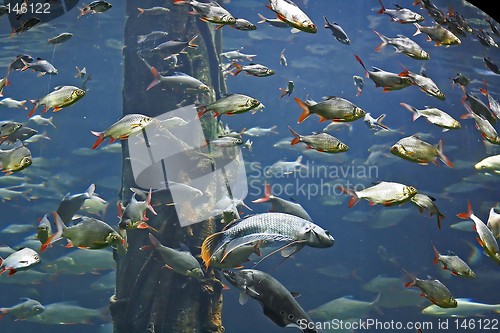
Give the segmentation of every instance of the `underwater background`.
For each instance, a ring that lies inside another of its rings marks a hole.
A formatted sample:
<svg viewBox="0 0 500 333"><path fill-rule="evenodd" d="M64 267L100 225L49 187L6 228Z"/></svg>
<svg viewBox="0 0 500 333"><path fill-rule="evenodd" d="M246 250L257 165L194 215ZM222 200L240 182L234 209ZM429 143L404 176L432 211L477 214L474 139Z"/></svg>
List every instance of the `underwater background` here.
<svg viewBox="0 0 500 333"><path fill-rule="evenodd" d="M466 231L450 227L461 221L456 214L466 211L469 199L477 216L486 222L490 208L498 205L499 175L478 172L473 166L485 157L499 153L499 146L485 145L472 119L459 119L467 112L461 102L464 92L450 80L461 72L472 80L466 89L487 103L478 90L487 81L489 94L498 99L500 78L484 65L484 56L500 64L499 47L486 47L469 33L458 46L437 47L422 34L412 37L416 29L412 24L399 24L376 12L380 9L379 1L295 1L318 26L317 34L291 33L289 28L279 29L258 21L258 13L270 18L274 14L264 7L266 1L234 0L220 3L236 17L244 17L258 26L256 31L242 31L223 27L223 52L242 48L243 53L256 55L252 61L276 70L276 75L261 78L248 75L226 76L229 93L242 93L259 99L266 107L261 112L221 117L236 132L258 126L268 128L276 125L275 133L260 137L242 137L253 141L252 150L243 149L249 187L246 202L255 214L267 211L269 204L255 204L250 201L263 197L264 183L270 183L274 195L300 203L316 223L329 231L335 239L335 245L327 249L305 248L283 262L279 255L272 256L255 267L272 275L291 291L301 292L299 303L307 311L339 297L349 295L358 300L373 301L378 295L362 287L377 275L401 278L402 299L382 297L380 307L369 312L368 317L386 321L416 322L433 321L435 328L423 332L436 332L439 318L421 314L421 310L431 304L415 290L407 291L403 284L409 281L402 268L421 278L428 276L440 279L457 298L470 298L481 303L498 304L499 267L482 253L471 225ZM11 29L7 17L0 17L1 44L0 75L20 53L49 60L58 70L58 74L39 77L30 71L9 73L11 85L4 88L4 95L18 100L41 98L58 85L82 86L83 79L75 78L75 66L84 67L91 76L84 99L54 115L51 110L42 116L54 116L54 127L35 124L28 120L26 110L0 107L1 119L22 122L51 138L28 144L35 160L28 169L0 178L0 187L20 190L25 196L1 198L0 243L16 249L33 237L40 217L55 210L66 193L81 193L92 183L96 183L96 192L109 203L101 219L116 227L116 205L121 184L122 161L121 148L107 150L90 150L95 138L89 131L103 130L122 116L123 59L122 54L125 17L125 1L109 1L114 6L104 13L77 18L78 9L74 8L65 15L9 38ZM76 249L66 249L59 242L42 254L42 263L32 270L47 273L35 281L21 281L21 273L0 275L0 307L16 305L21 297L33 298L44 304L67 301L92 309L105 308L114 292L113 285L91 285L98 279L113 272L112 251L99 269L88 268L83 271L53 272L44 266ZM300 134L321 133L330 122L321 122L313 115L299 125L297 121L302 111L293 98L321 100L322 96L342 96L376 117L386 113L384 124L394 131L373 131L361 120L328 131L350 147L348 152L336 154L326 154L306 149L304 144L290 145L292 138L288 125ZM337 190L337 185L365 188L378 181L391 181L411 185L435 198L440 211L446 216L439 230L435 219L409 203L394 207L371 206L363 200L354 207L348 208L349 197ZM262 307L253 300L242 306L238 304L238 290L231 286L224 294L223 324L227 332L279 332L283 331L262 314ZM373 66L397 73L406 69L418 73L423 69L447 96L444 102L422 92L415 86L385 93L365 76L354 54L361 58L368 69ZM401 138L416 133L432 145L443 139L445 155L453 162L454 167L415 164L401 159L389 153L389 147ZM0 332L111 332L110 322L92 317L86 325L47 325L3 318L0 322ZM462 128L445 132L421 118L412 122L412 114L399 104L406 103L419 109L434 105L459 120ZM430 54L430 61L415 60L395 51L390 45L378 52L374 51L381 41L373 30L391 38L400 34L410 37ZM433 243L442 253L451 250L467 261L477 276L473 280L454 277L433 262ZM464 1L435 1L437 6L445 11L451 4L474 27L490 31L483 12ZM279 160L294 161L300 156L307 167L294 174L271 176L264 170ZM339 43L323 25L323 16L339 24L350 38L350 46ZM47 39L65 31L75 34L69 41L55 46L47 43ZM421 25L433 25L429 15L410 1L398 1L399 5L420 13L426 19ZM1 231L13 224L31 225L33 230L13 233ZM358 97L352 75L364 77L364 89ZM280 98L281 91L291 79L296 87L291 95ZM453 330L449 331L483 332L483 329L469 327ZM280 54L284 48L288 66L280 65ZM500 318L493 311L482 318ZM384 1L386 8L392 8L392 2ZM491 34L498 43L500 36ZM136 110L147 115L149 110ZM242 207L245 214L253 213ZM173 6L167 2L158 5Z"/></svg>

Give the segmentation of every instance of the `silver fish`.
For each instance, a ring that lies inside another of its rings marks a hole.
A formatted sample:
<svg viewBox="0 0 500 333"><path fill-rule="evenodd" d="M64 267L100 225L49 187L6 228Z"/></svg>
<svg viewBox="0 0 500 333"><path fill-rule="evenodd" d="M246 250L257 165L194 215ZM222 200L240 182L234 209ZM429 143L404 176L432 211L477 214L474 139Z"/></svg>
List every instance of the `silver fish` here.
<svg viewBox="0 0 500 333"><path fill-rule="evenodd" d="M452 252L450 250L447 256L439 253L439 252L433 244L434 258L433 264L437 264L440 261L443 265L443 269L449 270L452 274L457 276L474 278L476 275L468 265L459 257Z"/></svg>
<svg viewBox="0 0 500 333"><path fill-rule="evenodd" d="M393 22L397 22L402 24L409 23L420 22L424 20L423 16L406 8L396 5L396 9L386 9L383 4L381 0L379 0L381 7L377 14L385 14L389 16Z"/></svg>
<svg viewBox="0 0 500 333"><path fill-rule="evenodd" d="M330 23L326 16L323 16L325 23L325 28L331 30L333 36L341 43L349 45L350 43L350 39L342 28L341 26L336 23Z"/></svg>
<svg viewBox="0 0 500 333"><path fill-rule="evenodd" d="M28 298L21 298L22 302L11 307L0 307L0 319L7 315L7 316L15 318L15 320L23 320L30 317L37 315L41 313L45 310L44 306L38 301Z"/></svg>
<svg viewBox="0 0 500 333"><path fill-rule="evenodd" d="M376 51L378 52L384 48L388 45L391 45L395 47L398 53L402 53L414 59L421 60L430 60L430 55L424 50L415 42L409 38L403 35L397 35L397 37L393 38L388 37L381 34L374 30L375 34L382 40L382 43L377 46Z"/></svg>
<svg viewBox="0 0 500 333"><path fill-rule="evenodd" d="M436 280L429 279L425 280L417 278L404 270L412 280L404 285L408 288L415 286L422 290L422 296L426 297L430 301L434 304L440 307L445 308L456 308L458 303L446 286L436 279Z"/></svg>
<svg viewBox="0 0 500 333"><path fill-rule="evenodd" d="M73 35L73 34L68 32L64 32L52 38L48 39L48 43L50 44L54 44L55 45L60 44L70 39Z"/></svg>
<svg viewBox="0 0 500 333"><path fill-rule="evenodd" d="M26 270L35 265L40 263L41 260L39 254L34 250L30 248L25 247L11 254L6 258L4 259L0 257L0 275L7 270L9 271L9 276L13 275L18 271Z"/></svg>
<svg viewBox="0 0 500 333"><path fill-rule="evenodd" d="M365 199L369 201L371 205L378 204L382 204L386 206L403 203L411 199L417 193L417 189L411 186L393 182L388 182L382 181L377 184L359 191L352 190L339 185L338 187L343 192L351 196L351 198L348 207L352 207L358 203L360 199Z"/></svg>

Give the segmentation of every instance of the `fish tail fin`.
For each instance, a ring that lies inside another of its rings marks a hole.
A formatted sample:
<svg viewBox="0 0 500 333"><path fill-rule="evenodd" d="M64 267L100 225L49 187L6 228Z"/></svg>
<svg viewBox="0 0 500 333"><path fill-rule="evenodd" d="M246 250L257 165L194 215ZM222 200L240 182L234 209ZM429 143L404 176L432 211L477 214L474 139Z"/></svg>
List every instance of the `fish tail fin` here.
<svg viewBox="0 0 500 333"><path fill-rule="evenodd" d="M420 31L421 26L417 23L413 23L413 24L416 28L417 29L415 33L412 35L415 36L421 33L421 29Z"/></svg>
<svg viewBox="0 0 500 333"><path fill-rule="evenodd" d="M300 135L296 132L289 126L288 125L289 130L290 130L294 137L295 138L291 141L291 145L294 145L300 142Z"/></svg>
<svg viewBox="0 0 500 333"><path fill-rule="evenodd" d="M137 9L139 12L138 16L136 17L139 17L143 14L145 10L143 8L137 7Z"/></svg>
<svg viewBox="0 0 500 333"><path fill-rule="evenodd" d="M376 119L376 123L382 128L386 130L389 130L389 128L381 122L385 119L386 115L387 114L383 114L381 115Z"/></svg>
<svg viewBox="0 0 500 333"><path fill-rule="evenodd" d="M257 22L260 23L258 24L266 22L266 19L262 14L258 13L258 15L261 20Z"/></svg>
<svg viewBox="0 0 500 333"><path fill-rule="evenodd" d="M209 267L211 259L213 255L218 243L224 238L224 233L222 232L218 232L206 237L201 246L201 257L207 269Z"/></svg>
<svg viewBox="0 0 500 333"><path fill-rule="evenodd" d="M30 100L31 103L35 105L33 107L30 111L28 115L28 119L29 118L35 113L37 108L38 108L39 104L39 100Z"/></svg>
<svg viewBox="0 0 500 333"><path fill-rule="evenodd" d="M441 139L438 144L437 147L437 149L438 155L441 161L449 167L451 168L453 167L453 163L444 155L443 148L443 140Z"/></svg>
<svg viewBox="0 0 500 333"><path fill-rule="evenodd" d="M436 264L439 262L439 257L440 255L438 251L434 245L433 243L432 247L433 247L434 258L433 263Z"/></svg>
<svg viewBox="0 0 500 333"><path fill-rule="evenodd" d="M154 248L156 248L160 246L161 244L157 238L153 235L150 232L149 234L149 238Z"/></svg>
<svg viewBox="0 0 500 333"><path fill-rule="evenodd" d="M296 160L295 162L298 164L301 164L303 157L301 154Z"/></svg>
<svg viewBox="0 0 500 333"><path fill-rule="evenodd" d="M294 99L299 106L303 111L298 120L298 124L302 122L309 117L310 113L309 108L300 98L296 97Z"/></svg>
<svg viewBox="0 0 500 333"><path fill-rule="evenodd" d="M51 116L48 120L49 124L52 126L54 127L52 128L56 128L56 126L53 122L53 118L55 117Z"/></svg>
<svg viewBox="0 0 500 333"><path fill-rule="evenodd" d="M479 88L480 92L485 96L489 95L488 94L487 88L487 84L485 79L483 79L484 89L483 88Z"/></svg>
<svg viewBox="0 0 500 333"><path fill-rule="evenodd" d="M374 32L382 41L377 47L375 50L377 52L378 52L384 48L388 45L387 38L387 37L381 34L374 30L373 30Z"/></svg>
<svg viewBox="0 0 500 333"><path fill-rule="evenodd" d="M188 47L193 48L197 48L198 46L198 45L193 43L195 39L196 40L198 37L198 36L196 33L188 42Z"/></svg>
<svg viewBox="0 0 500 333"><path fill-rule="evenodd" d="M146 89L147 92L149 90L160 83L160 76L157 69L153 66L151 68L151 72L153 76L153 79Z"/></svg>
<svg viewBox="0 0 500 333"><path fill-rule="evenodd" d="M347 195L351 196L351 198L348 205L348 208L354 207L359 201L360 199L357 195L355 191L342 186L338 186L337 188Z"/></svg>
<svg viewBox="0 0 500 333"><path fill-rule="evenodd" d="M157 215L157 213L154 209L154 208L151 204L152 195L152 191L151 188L148 194L146 202L147 204L147 209L148 209L155 215Z"/></svg>
<svg viewBox="0 0 500 333"><path fill-rule="evenodd" d="M381 14L383 14L386 10L386 9L383 4L381 0L378 0L381 6L381 9L376 13Z"/></svg>
<svg viewBox="0 0 500 333"><path fill-rule="evenodd" d="M232 64L236 69L237 70L233 73L231 74L234 76L238 75L242 70L242 66L239 64L235 62L232 63Z"/></svg>
<svg viewBox="0 0 500 333"><path fill-rule="evenodd" d="M360 63L361 65L364 69L367 74L368 72L368 71L365 66L364 64L358 55L355 54L355 57L359 64Z"/></svg>
<svg viewBox="0 0 500 333"><path fill-rule="evenodd" d="M411 106L408 104L405 103L401 103L399 104L408 110L413 113L413 121L414 121L420 117L420 115L415 107Z"/></svg>
<svg viewBox="0 0 500 333"><path fill-rule="evenodd" d="M105 138L104 133L104 132L91 131L92 134L98 137L94 144L93 143L92 149L95 149L100 146L103 142Z"/></svg>
<svg viewBox="0 0 500 333"><path fill-rule="evenodd" d="M441 229L441 220L445 218L445 215L441 214L443 213L438 212L437 215L437 221L438 229Z"/></svg>
<svg viewBox="0 0 500 333"><path fill-rule="evenodd" d="M40 252L42 252L51 244L62 238L62 235L65 228L66 228L63 222L57 212L54 212L54 221L57 229L55 233L51 235L41 247Z"/></svg>
<svg viewBox="0 0 500 333"><path fill-rule="evenodd" d="M327 18L326 16L323 16L325 22L325 26L323 27L328 28L329 28L329 27L331 24Z"/></svg>
<svg viewBox="0 0 500 333"><path fill-rule="evenodd" d="M172 0L173 4L176 5L180 5L189 4L190 1L186 0Z"/></svg>
<svg viewBox="0 0 500 333"><path fill-rule="evenodd" d="M270 200L270 196L272 195L271 191L271 187L269 183L266 183L265 186L264 192L264 196L261 198L257 199L251 202L254 203L258 203L267 202Z"/></svg>
<svg viewBox="0 0 500 333"><path fill-rule="evenodd" d="M379 303L380 305L381 294L383 293L379 292L375 299L371 302L372 309L376 311L378 314L383 315L383 313L382 308L381 310Z"/></svg>
<svg viewBox="0 0 500 333"><path fill-rule="evenodd" d="M196 119L200 119L207 111L208 113L208 108L205 106L200 106L198 107L197 108L197 115Z"/></svg>
<svg viewBox="0 0 500 333"><path fill-rule="evenodd" d="M279 87L279 89L282 93L280 96L280 98L284 97L288 92L283 88Z"/></svg>
<svg viewBox="0 0 500 333"><path fill-rule="evenodd" d="M457 214L457 218L458 217L462 219L470 219L471 215L473 215L473 212L471 204L469 199L468 204L468 208L467 212L464 212Z"/></svg>
<svg viewBox="0 0 500 333"><path fill-rule="evenodd" d="M22 66L21 71L25 71L30 68L30 64L25 61L24 59L20 58L20 59L23 64L23 68Z"/></svg>
<svg viewBox="0 0 500 333"><path fill-rule="evenodd" d="M404 269L402 269L411 279L411 281L406 283L405 286L407 288L411 287L415 285L416 285L416 280L415 276L414 276L410 273Z"/></svg>
<svg viewBox="0 0 500 333"><path fill-rule="evenodd" d="M87 189L85 192L85 196L88 198L91 198L94 194L96 188L95 184L91 184Z"/></svg>

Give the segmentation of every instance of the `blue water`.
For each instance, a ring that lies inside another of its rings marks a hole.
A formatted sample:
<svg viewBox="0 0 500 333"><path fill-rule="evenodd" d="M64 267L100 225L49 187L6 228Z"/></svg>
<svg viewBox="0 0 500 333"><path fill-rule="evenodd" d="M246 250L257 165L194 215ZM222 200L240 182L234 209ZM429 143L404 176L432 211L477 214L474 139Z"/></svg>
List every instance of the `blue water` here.
<svg viewBox="0 0 500 333"><path fill-rule="evenodd" d="M466 260L471 252L470 244L478 248L474 233L454 230L449 226L460 221L455 215L466 210L469 198L476 214L486 222L489 209L498 202L498 177L469 183L481 187L466 191L448 190L449 186L464 183L463 178L478 174L473 165L493 152L488 153L472 120L460 120L463 128L446 132L422 119L412 122L412 114L398 104L404 102L422 110L426 106L436 106L458 120L466 111L460 101L464 94L457 86L452 90L451 78L461 71L472 80L467 90L478 96L483 79L487 80L490 94L499 99L498 76L485 67L482 57L488 56L500 64L500 52L494 48L486 48L469 34L459 46L437 47L425 40L425 35L412 36L416 29L413 25L391 22L389 16L376 14L378 1L297 1L319 28L317 34L297 33L260 23L253 33L223 27L223 52L243 47L242 53L257 54L254 61L276 70L275 76L259 78L242 74L227 77L229 92L245 94L259 99L265 106L263 112L221 118L233 129L277 126L279 134L253 138L253 151L243 150L250 185L246 201L255 212L265 212L268 206L250 203L261 196L264 182L272 183L275 195L298 202L308 211L315 223L330 231L337 242L329 249L305 248L283 263L277 254L256 267L271 274L289 289L303 294L298 300L305 310L313 309L333 299L348 295L356 299L371 301L377 296L362 289L363 285L377 275L401 277L401 286L408 281L401 267L423 278L430 276L439 278L456 297L470 298L483 303L498 304L498 266L484 255L470 265L478 276L474 280L444 275L439 265L433 265L432 242L443 253L450 249ZM94 182L100 196L111 203L103 220L113 225L116 220L116 202L121 184L121 154L102 153L85 156L74 154L81 147L90 148L95 139L90 130L102 130L122 116L123 59L121 54L125 9L121 1L112 1L113 8L106 13L77 19L77 8L60 18L9 39L7 17L0 18L2 47L0 75L17 54L27 53L50 61L60 70L57 75L38 78L30 71L10 73L11 86L5 88L4 96L22 100L42 97L58 85L81 86L82 80L74 78L75 66L86 67L93 79L87 83L88 91L83 100L53 116L56 129L30 123L26 125L46 132L51 139L28 145L34 157L43 157L50 165L33 164L26 172L30 182L47 182L48 191L33 190L31 196L40 195L29 202L21 197L2 203L0 229L13 223L36 225L39 216L56 209L59 201L67 193L80 193ZM360 120L351 123L352 129L329 132L349 146L349 152L335 155L312 154L300 143L293 149L272 147L280 139L292 138L287 126L302 134L321 132L329 122L318 123L318 118L313 114L301 124L296 124L301 112L292 97L320 99L332 95L346 98L374 116L387 114L384 124L401 132L386 136L377 136ZM372 227L383 211L398 209L393 207L370 206L363 199L354 208L347 208L349 197L334 190L335 185L344 184L347 179L354 185L367 186L376 181L393 181L415 186L420 191L436 197L439 209L446 217L438 231L435 216L431 218L409 203L400 207L409 211L398 225L377 229ZM0 306L13 306L21 296L35 298L44 304L63 301L75 301L82 306L100 308L106 305L113 291L97 292L87 288L98 276L93 274L75 275L60 274L38 285L16 285L0 283ZM398 74L405 67L419 73L422 67L447 96L445 102L427 95L414 86L402 90L385 93L364 75L364 71L353 55L358 55L369 69L372 65ZM232 287L224 295L223 323L227 332L279 332L284 331L263 315L259 304L252 300L241 307L238 303L238 291ZM390 155L388 148L401 138L418 132L432 135L424 140L433 144L443 139L446 154L456 167L413 164ZM391 45L377 53L375 49L380 41L372 29L391 38L401 34L412 38L431 55L430 61L419 61L395 52ZM433 322L434 328L423 332L437 332L438 318L422 315L420 310L430 304L425 298L419 307L383 308L383 315L373 311L369 317L380 321ZM5 319L0 322L0 332L27 332L34 329L44 332L96 332L102 321L91 325L45 326ZM273 13L264 7L265 1L234 0L224 6L236 17L246 18L256 24L260 13L272 19ZM294 161L301 154L310 171L279 178L264 175L261 170L279 160ZM340 44L323 25L323 16L341 25L350 38L351 45ZM476 27L485 14L459 1L451 1L454 7ZM26 121L27 111L1 107L2 120ZM0 243L14 247L32 234L0 234ZM386 156L366 165L369 147L384 144ZM45 41L63 31L73 32L73 39L55 47ZM68 249L57 247L44 252L42 260L46 262L68 253ZM347 271L347 276L331 277L317 271L332 265ZM398 260L399 266L384 261L376 252L381 245ZM280 98L279 87L285 87L288 80L294 80L295 90L291 97ZM398 3L425 16L424 26L433 24L427 13L406 0ZM360 96L356 96L352 75L363 76L366 85ZM354 212L366 213L364 222L347 221ZM280 53L284 49L289 64L285 67L280 65ZM483 331L476 328L454 330L450 321L450 331ZM434 1L444 11L450 2ZM326 199L336 199L335 205L324 205ZM500 318L493 313L483 318ZM392 2L385 1L386 8L392 8Z"/></svg>

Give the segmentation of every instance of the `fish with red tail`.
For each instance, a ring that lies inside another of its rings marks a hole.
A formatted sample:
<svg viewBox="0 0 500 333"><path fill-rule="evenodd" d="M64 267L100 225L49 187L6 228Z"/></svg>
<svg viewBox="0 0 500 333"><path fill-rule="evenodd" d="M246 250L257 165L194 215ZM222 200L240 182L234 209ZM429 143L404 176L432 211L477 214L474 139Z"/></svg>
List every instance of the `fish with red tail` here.
<svg viewBox="0 0 500 333"><path fill-rule="evenodd" d="M351 197L348 207L350 208L354 206L362 199L369 201L370 205L381 204L387 206L401 204L411 199L415 195L417 194L417 190L415 187L393 182L388 182L382 181L372 186L359 191L349 189L342 186L338 186L339 189L346 194L350 195Z"/></svg>
<svg viewBox="0 0 500 333"><path fill-rule="evenodd" d="M447 287L437 279L434 280L430 279L420 279L414 276L405 270L403 270L411 279L411 281L405 284L405 287L409 288L414 286L419 288L422 292L421 296L422 295L434 304L440 307L445 308L453 308L457 307L457 301Z"/></svg>
<svg viewBox="0 0 500 333"><path fill-rule="evenodd" d="M443 93L432 79L426 76L419 74L410 72L408 69L404 68L404 71L398 75L402 77L407 77L411 79L412 84L417 85L420 89L422 91L429 95L437 98L441 100L445 100L445 94Z"/></svg>
<svg viewBox="0 0 500 333"><path fill-rule="evenodd" d="M337 153L344 152L348 151L349 147L333 136L324 132L310 135L301 135L296 132L289 126L290 132L294 135L294 139L291 141L291 145L294 145L300 142L306 143L308 149L315 149L316 151L330 153Z"/></svg>
<svg viewBox="0 0 500 333"><path fill-rule="evenodd" d="M269 5L265 6L270 9L276 13L278 19L284 22L293 27L292 31L293 33L297 32L302 31L309 33L317 33L317 27L311 20L293 1L289 0L269 0Z"/></svg>
<svg viewBox="0 0 500 333"><path fill-rule="evenodd" d="M128 114L123 117L113 124L106 130L101 132L91 131L92 134L98 137L95 143L93 144L92 149L95 149L101 145L105 139L105 138L109 138L111 143L118 139L121 140L127 139L132 134L139 132L146 127L156 121L154 118L140 114Z"/></svg>
<svg viewBox="0 0 500 333"><path fill-rule="evenodd" d="M146 215L146 211L148 210L155 215L157 214L154 208L151 204L152 195L152 191L150 190L147 197L145 201L140 201L136 199L136 193L133 194L130 201L125 208L122 203L118 201L118 217L120 218L119 227L121 229L142 229L151 228L146 222L149 220Z"/></svg>
<svg viewBox="0 0 500 333"><path fill-rule="evenodd" d="M441 229L441 220L445 218L445 216L439 210L435 203L436 199L430 196L418 193L409 200L419 208L420 213L422 213L426 210L428 211L430 216L437 215L437 224L439 229Z"/></svg>
<svg viewBox="0 0 500 333"><path fill-rule="evenodd" d="M420 139L414 135L401 139L390 148L390 152L394 155L406 160L424 165L426 165L431 162L438 166L437 159L439 158L443 163L449 167L453 167L453 163L444 155L443 148L443 142L442 140L435 146Z"/></svg>
<svg viewBox="0 0 500 333"><path fill-rule="evenodd" d="M381 9L376 13L381 14L385 14L389 16L393 22L397 22L402 24L420 22L424 20L423 16L410 10L411 9L404 8L398 5L394 5L397 7L394 9L386 9L383 4L381 0L379 0L380 6L381 4Z"/></svg>
<svg viewBox="0 0 500 333"><path fill-rule="evenodd" d="M448 47L452 45L457 45L461 44L461 40L450 31L444 28L437 24L433 26L422 26L417 23L413 23L417 29L413 36L423 33L427 35L427 41L431 42L431 40L436 42L435 46L439 46L444 45Z"/></svg>
<svg viewBox="0 0 500 333"><path fill-rule="evenodd" d="M439 253L439 252L433 244L434 258L433 264L437 264L440 261L443 265L443 269L448 270L454 275L457 276L474 278L476 275L468 265L462 259L452 252L448 250L448 255L444 255Z"/></svg>
<svg viewBox="0 0 500 333"><path fill-rule="evenodd" d="M328 120L339 122L350 122L365 117L366 112L351 102L343 98L334 96L327 96L321 102L310 105L307 104L298 98L294 98L294 99L303 111L298 120L298 124L302 122L312 114L316 114L320 119L319 123Z"/></svg>
<svg viewBox="0 0 500 333"><path fill-rule="evenodd" d="M85 90L72 86L59 86L54 88L54 90L42 98L35 100L30 100L35 106L29 111L28 117L32 116L40 105L44 105L43 113L47 112L49 109L53 108L53 112L59 112L64 108L69 106L75 103L83 97L85 96Z"/></svg>
<svg viewBox="0 0 500 333"><path fill-rule="evenodd" d="M356 60L361 64L366 73L366 77L370 78L374 82L377 87L384 87L383 92L388 92L394 90L399 90L411 86L412 82L410 78L400 76L396 73L388 72L376 67L372 67L374 71L368 71L360 58L356 54L355 56Z"/></svg>

